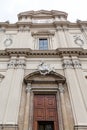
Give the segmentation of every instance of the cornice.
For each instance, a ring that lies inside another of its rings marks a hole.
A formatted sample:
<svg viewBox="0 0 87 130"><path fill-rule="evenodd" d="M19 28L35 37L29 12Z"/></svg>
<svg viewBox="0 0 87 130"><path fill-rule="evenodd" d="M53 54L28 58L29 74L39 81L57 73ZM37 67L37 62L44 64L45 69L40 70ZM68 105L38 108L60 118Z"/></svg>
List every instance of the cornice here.
<svg viewBox="0 0 87 130"><path fill-rule="evenodd" d="M0 57L5 58L3 57L8 57L8 58L12 56L18 56L16 57L23 56L29 58L57 58L55 57L59 58L58 57L60 58L64 56L70 56L68 57L75 56L84 58L87 57L87 49L73 48L59 48L55 50L33 50L26 48L25 49L21 48L19 49L16 48L12 49L0 50Z"/></svg>
<svg viewBox="0 0 87 130"><path fill-rule="evenodd" d="M66 26L70 28L80 28L82 25L85 26L83 25L87 26L87 21L78 21L74 23L71 22L67 20L65 21L59 20L61 21L55 21L51 23L34 23L31 21L32 22L27 22L23 21L23 22L18 21L18 22L12 24L8 22L0 22L0 29L4 28L5 30L12 29L14 30L15 28L17 31L18 28L22 26L22 27L25 26L29 26L31 28L36 28L34 27L41 28L47 27L45 28L50 27L54 27L54 28L58 26Z"/></svg>

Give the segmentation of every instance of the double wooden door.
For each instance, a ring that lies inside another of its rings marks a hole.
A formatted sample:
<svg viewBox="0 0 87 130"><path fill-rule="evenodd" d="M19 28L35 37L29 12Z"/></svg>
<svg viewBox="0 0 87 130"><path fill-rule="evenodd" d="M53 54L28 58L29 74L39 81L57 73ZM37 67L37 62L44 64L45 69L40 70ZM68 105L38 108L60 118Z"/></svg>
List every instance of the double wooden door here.
<svg viewBox="0 0 87 130"><path fill-rule="evenodd" d="M57 113L57 109L56 100L56 96L54 95L34 95L34 124L33 129L35 130L39 130L41 126L42 129L41 130L58 130L58 122L57 118L58 120ZM46 129L47 127L48 126L49 126L48 129Z"/></svg>

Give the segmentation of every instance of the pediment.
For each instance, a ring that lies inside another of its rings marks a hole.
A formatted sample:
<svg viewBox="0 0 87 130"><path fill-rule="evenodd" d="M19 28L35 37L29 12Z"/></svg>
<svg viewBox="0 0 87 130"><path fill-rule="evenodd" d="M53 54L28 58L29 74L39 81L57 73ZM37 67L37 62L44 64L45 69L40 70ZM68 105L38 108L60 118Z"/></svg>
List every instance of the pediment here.
<svg viewBox="0 0 87 130"><path fill-rule="evenodd" d="M41 75L39 71L35 71L37 72L34 72L26 76L25 75L24 82L26 83L30 83L28 82L35 83L37 82L42 83L42 82L49 83L56 83L54 82L59 83L65 83L66 80L64 76L59 74L60 73L57 73L53 71L52 70L49 74L43 75Z"/></svg>
<svg viewBox="0 0 87 130"><path fill-rule="evenodd" d="M60 11L56 10L52 10L50 11L46 10L42 10L34 11L30 10L32 11L21 12L23 13L18 14L18 17L23 16L31 16L32 18L35 17L42 17L40 18L45 17L47 16L48 17L60 16L62 15L66 17L67 17L67 13L65 12Z"/></svg>

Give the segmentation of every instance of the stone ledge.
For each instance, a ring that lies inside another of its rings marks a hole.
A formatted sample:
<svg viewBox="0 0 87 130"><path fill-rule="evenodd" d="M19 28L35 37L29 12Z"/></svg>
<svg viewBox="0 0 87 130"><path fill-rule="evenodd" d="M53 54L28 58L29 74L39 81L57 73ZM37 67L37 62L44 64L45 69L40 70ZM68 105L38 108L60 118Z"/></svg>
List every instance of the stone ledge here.
<svg viewBox="0 0 87 130"><path fill-rule="evenodd" d="M87 130L87 126L74 126L74 130Z"/></svg>
<svg viewBox="0 0 87 130"><path fill-rule="evenodd" d="M0 130L18 130L18 125L4 125L0 124Z"/></svg>

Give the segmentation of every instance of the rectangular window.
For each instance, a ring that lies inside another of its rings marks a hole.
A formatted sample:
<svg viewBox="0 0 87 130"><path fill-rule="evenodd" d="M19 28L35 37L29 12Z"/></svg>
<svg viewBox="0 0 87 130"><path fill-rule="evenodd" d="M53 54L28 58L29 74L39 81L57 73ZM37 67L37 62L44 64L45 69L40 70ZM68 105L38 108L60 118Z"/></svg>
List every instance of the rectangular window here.
<svg viewBox="0 0 87 130"><path fill-rule="evenodd" d="M48 39L39 39L39 50L48 50Z"/></svg>

